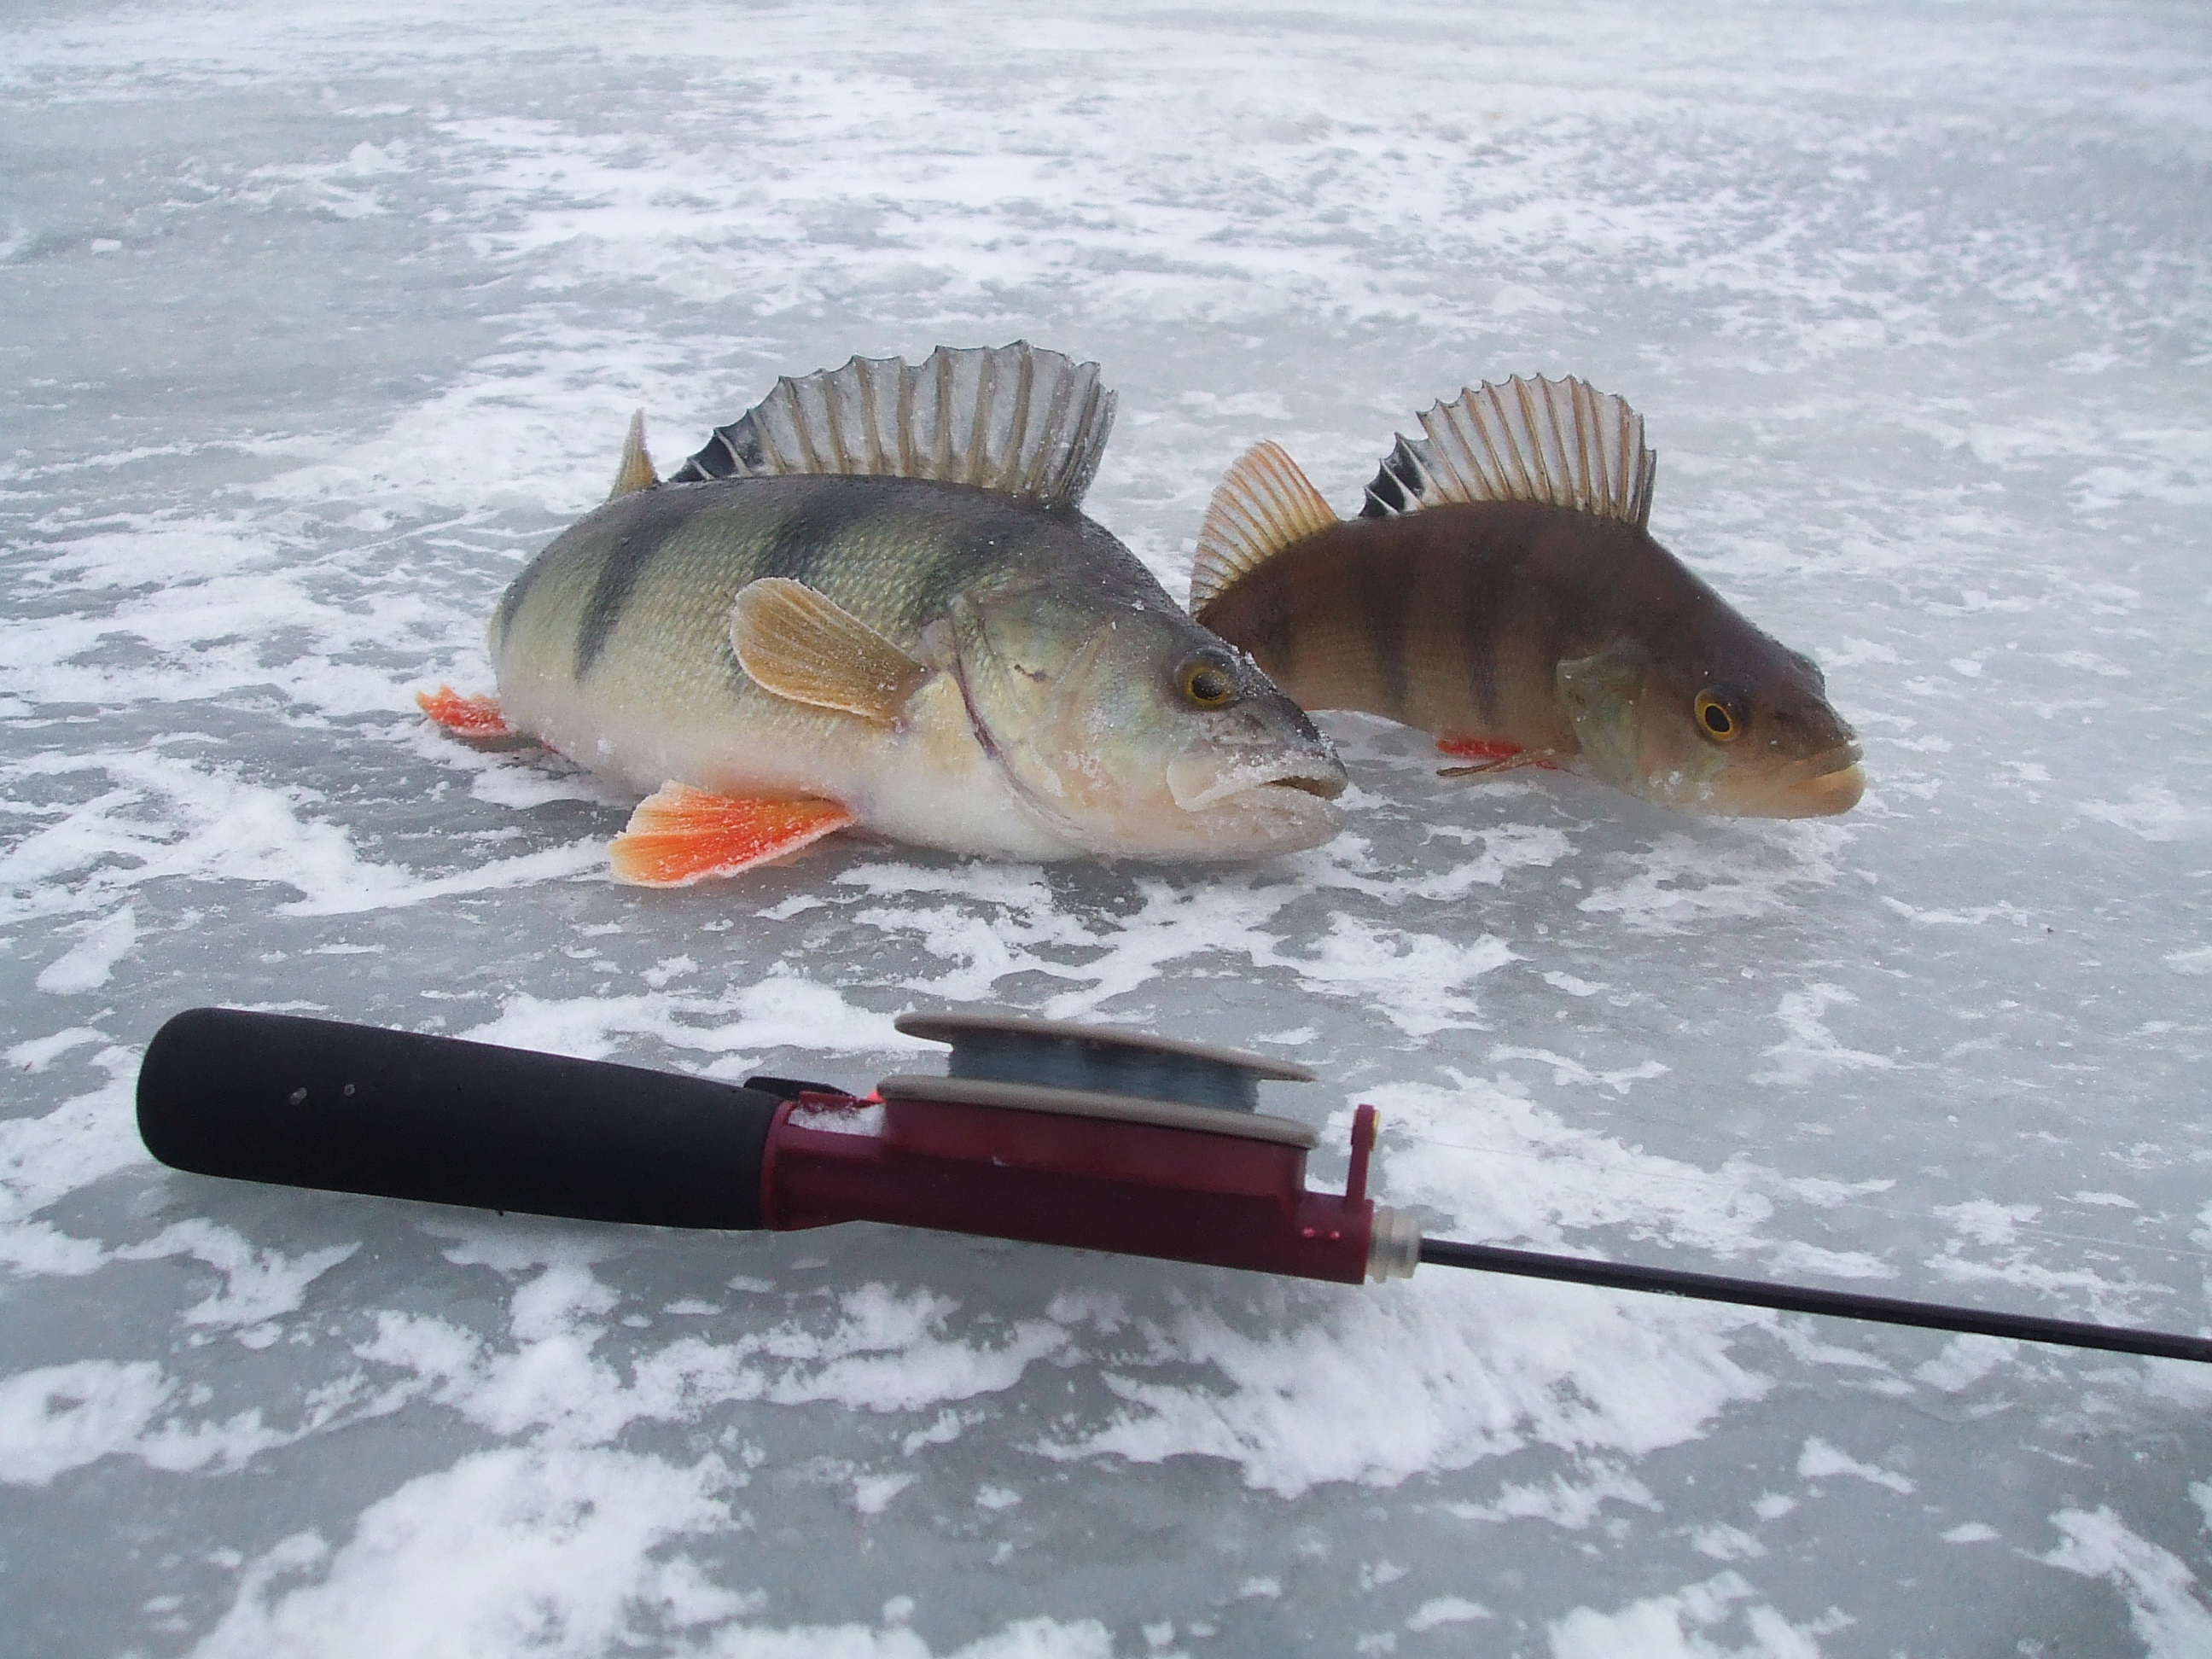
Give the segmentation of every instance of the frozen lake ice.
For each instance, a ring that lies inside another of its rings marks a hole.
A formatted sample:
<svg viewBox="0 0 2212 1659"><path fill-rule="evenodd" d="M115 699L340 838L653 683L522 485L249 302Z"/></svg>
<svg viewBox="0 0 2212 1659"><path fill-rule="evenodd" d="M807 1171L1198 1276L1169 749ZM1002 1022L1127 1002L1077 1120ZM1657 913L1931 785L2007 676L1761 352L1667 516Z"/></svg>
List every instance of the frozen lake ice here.
<svg viewBox="0 0 2212 1659"><path fill-rule="evenodd" d="M1316 1176L1338 1179L1353 1103L1383 1109L1380 1194L1449 1236L2191 1331L2212 1325L2212 16L2187 5L1605 3L1370 9L343 3L26 4L0 22L0 362L5 362L0 875L0 1609L20 1655L1119 1656L1435 1653L1600 1659L2212 1653L2212 1375L2193 1368L1453 1274L1358 1290L866 1228L770 1238L625 1231L233 1185L164 1171L135 1139L131 1081L159 1021L199 1002L304 1011L736 1077L763 1069L863 1085L915 1062L891 1017L915 1006L994 1006L1258 1047L1324 1074L1267 1102L1322 1129ZM1842 821L1692 821L1571 780L1442 782L1418 733L1330 718L1356 783L1347 833L1319 852L1238 870L989 865L844 839L733 884L642 894L602 874L628 799L542 755L477 752L427 730L413 688L488 684L482 624L520 562L604 493L633 408L669 465L787 372L1021 337L1102 362L1122 414L1089 507L1180 592L1207 494L1249 442L1281 440L1344 510L1414 410L1486 376L1577 373L1636 404L1661 455L1652 529L1770 631L1817 656L1868 747L1869 798Z"/></svg>

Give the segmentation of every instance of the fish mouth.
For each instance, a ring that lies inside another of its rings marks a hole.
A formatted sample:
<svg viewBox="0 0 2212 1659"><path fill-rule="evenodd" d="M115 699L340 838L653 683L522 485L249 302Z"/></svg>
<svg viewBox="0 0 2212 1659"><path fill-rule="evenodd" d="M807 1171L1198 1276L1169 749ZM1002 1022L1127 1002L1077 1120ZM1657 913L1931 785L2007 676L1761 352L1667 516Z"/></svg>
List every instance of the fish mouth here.
<svg viewBox="0 0 2212 1659"><path fill-rule="evenodd" d="M1325 800L1334 800L1342 795L1347 782L1341 777L1318 777L1308 775L1295 775L1271 779L1262 787L1296 789Z"/></svg>
<svg viewBox="0 0 2212 1659"><path fill-rule="evenodd" d="M1777 781L1780 786L1767 815L1781 817L1807 817L1838 815L1849 811L1862 799L1867 781L1862 766L1863 752L1856 742L1847 742L1792 764Z"/></svg>
<svg viewBox="0 0 2212 1659"><path fill-rule="evenodd" d="M1200 752L1179 758L1167 768L1167 783L1176 804L1183 811L1194 814L1269 788L1293 790L1328 802L1343 794L1348 782L1340 765L1330 765L1314 757L1293 756L1263 761L1224 761L1220 757Z"/></svg>

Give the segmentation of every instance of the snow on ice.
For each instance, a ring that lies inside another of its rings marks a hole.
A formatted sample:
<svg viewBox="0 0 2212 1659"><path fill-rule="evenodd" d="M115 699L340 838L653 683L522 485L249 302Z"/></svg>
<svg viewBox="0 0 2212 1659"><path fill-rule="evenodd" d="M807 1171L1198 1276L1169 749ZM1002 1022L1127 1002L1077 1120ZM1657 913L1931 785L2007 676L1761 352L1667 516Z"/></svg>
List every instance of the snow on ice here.
<svg viewBox="0 0 2212 1659"><path fill-rule="evenodd" d="M908 1007L975 1004L1267 1048L1323 1074L1267 1102L1322 1128L1316 1178L1339 1177L1355 1101L1382 1107L1381 1194L1449 1235L2198 1330L2207 1310L2212 935L2212 19L2168 5L1626 4L1189 8L187 1L16 7L0 28L6 602L0 623L0 1606L22 1655L842 1655L890 1659L1455 1653L1569 1659L1853 1659L1966 1652L2200 1655L2212 1641L2212 1380L2187 1367L1443 1273L1360 1291L878 1230L708 1238L428 1210L177 1176L146 1158L131 1118L137 1058L165 1015L198 1002L295 1010L740 1078L757 1069L866 1085L925 1051L890 1027ZM1563 777L1447 782L1416 733L1332 717L1354 784L1346 834L1313 854L1236 870L982 865L845 838L730 886L641 894L603 876L624 798L542 754L470 749L425 729L412 690L487 683L483 622L521 562L604 493L633 409L672 460L788 372L1019 337L1100 362L1122 405L1091 507L1179 591L1211 487L1247 444L1274 437L1347 509L1397 428L1473 380L1575 372L1636 404L1661 455L1653 529L1771 632L1817 656L1868 748L1865 803L1833 823L1694 822Z"/></svg>

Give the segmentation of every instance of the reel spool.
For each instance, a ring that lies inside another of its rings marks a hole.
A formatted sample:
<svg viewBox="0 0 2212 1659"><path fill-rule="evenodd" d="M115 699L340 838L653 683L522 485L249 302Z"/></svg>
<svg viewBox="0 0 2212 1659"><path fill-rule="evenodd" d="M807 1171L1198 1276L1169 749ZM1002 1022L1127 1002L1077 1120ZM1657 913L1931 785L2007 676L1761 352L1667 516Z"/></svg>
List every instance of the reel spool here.
<svg viewBox="0 0 2212 1659"><path fill-rule="evenodd" d="M1316 1075L1306 1067L1234 1049L1080 1024L1003 1016L914 1012L894 1022L903 1034L952 1046L945 1076L899 1076L884 1079L876 1091L884 1100L957 1102L1233 1136L1311 1150L1317 1141L1314 1130L1302 1122L1258 1112L1260 1082L1311 1082Z"/></svg>
<svg viewBox="0 0 2212 1659"><path fill-rule="evenodd" d="M1078 1024L991 1015L916 1012L896 1020L899 1031L951 1047L946 1074L883 1079L871 1103L799 1085L769 1132L763 1184L764 1224L787 1230L857 1218L1347 1281L1410 1274L1420 1243L1412 1216L1376 1207L1364 1191L1376 1117L1370 1106L1355 1114L1351 1172L1342 1195L1308 1190L1304 1164L1319 1137L1310 1125L1258 1110L1260 1083L1313 1081L1306 1067L1225 1048Z"/></svg>

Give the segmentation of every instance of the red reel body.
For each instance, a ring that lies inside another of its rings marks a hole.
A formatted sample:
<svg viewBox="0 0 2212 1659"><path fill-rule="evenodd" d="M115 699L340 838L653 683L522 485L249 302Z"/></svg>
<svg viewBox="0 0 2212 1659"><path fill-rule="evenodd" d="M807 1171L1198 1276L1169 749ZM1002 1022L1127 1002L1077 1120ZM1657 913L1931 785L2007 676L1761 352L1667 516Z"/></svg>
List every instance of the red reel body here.
<svg viewBox="0 0 2212 1659"><path fill-rule="evenodd" d="M1377 1208L1364 1193L1374 1109L1358 1109L1352 1174L1343 1195L1306 1189L1306 1145L1226 1125L1219 1131L891 1092L878 1101L808 1091L784 1103L770 1128L762 1176L763 1222L778 1231L864 1220L1354 1283L1370 1275Z"/></svg>

